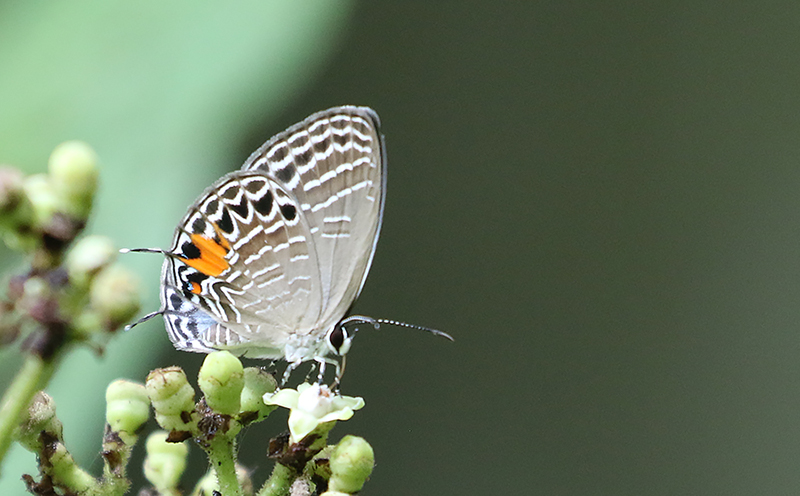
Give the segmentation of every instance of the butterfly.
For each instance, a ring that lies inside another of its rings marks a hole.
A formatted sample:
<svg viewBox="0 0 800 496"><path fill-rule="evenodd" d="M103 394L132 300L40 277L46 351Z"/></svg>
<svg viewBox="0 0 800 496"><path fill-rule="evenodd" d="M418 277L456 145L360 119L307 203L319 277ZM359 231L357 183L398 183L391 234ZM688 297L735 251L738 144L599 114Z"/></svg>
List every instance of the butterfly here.
<svg viewBox="0 0 800 496"><path fill-rule="evenodd" d="M357 316L345 317L363 288L376 248L382 220L386 193L386 154L378 115L368 107L342 106L318 112L271 138L247 159L241 169L223 176L201 194L178 224L170 250L148 249L126 250L164 253L165 257L161 272L160 309L142 318L137 324L159 314L163 315L168 335L176 349L206 353L221 349L250 358L284 359L289 363L283 381L301 363L312 360L319 364L321 379L326 363L337 366L337 383L342 374L344 357L352 342L345 326L351 323L387 323L423 329L449 337L439 331L393 321Z"/></svg>

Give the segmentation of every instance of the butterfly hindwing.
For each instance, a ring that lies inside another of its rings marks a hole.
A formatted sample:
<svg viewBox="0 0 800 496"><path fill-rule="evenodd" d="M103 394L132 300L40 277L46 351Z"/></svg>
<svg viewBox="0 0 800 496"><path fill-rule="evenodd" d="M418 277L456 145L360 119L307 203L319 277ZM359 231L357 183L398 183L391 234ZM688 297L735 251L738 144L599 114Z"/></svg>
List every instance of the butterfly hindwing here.
<svg viewBox="0 0 800 496"><path fill-rule="evenodd" d="M360 107L340 107L316 114L273 138L252 155L242 169L267 171L290 189L297 199L310 226L318 259L323 296L323 306L319 326L324 329L338 322L344 315L361 290L373 256L381 221L385 190L385 169L384 148L377 115L371 109Z"/></svg>

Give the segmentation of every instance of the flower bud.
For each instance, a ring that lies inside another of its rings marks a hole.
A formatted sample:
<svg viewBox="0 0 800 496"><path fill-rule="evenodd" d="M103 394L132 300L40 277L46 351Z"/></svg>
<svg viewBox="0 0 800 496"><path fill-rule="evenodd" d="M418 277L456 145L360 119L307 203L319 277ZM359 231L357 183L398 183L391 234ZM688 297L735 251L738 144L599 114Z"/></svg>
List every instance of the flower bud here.
<svg viewBox="0 0 800 496"><path fill-rule="evenodd" d="M92 341L93 337L100 333L104 332L104 316L101 316L100 313L92 309L85 309L73 318L71 323L72 337L77 341Z"/></svg>
<svg viewBox="0 0 800 496"><path fill-rule="evenodd" d="M185 442L177 443L167 442L168 433L162 431L152 432L146 442L146 450L147 454L144 464L144 474L148 481L162 494L170 494L172 489L176 488L181 477L186 467L187 462L188 448Z"/></svg>
<svg viewBox="0 0 800 496"><path fill-rule="evenodd" d="M92 201L97 185L98 173L97 156L92 148L86 143L79 141L68 141L57 146L51 154L48 167L56 195L58 196L59 206L67 213L79 219L86 219L91 209Z"/></svg>
<svg viewBox="0 0 800 496"><path fill-rule="evenodd" d="M150 404L145 386L137 383L125 380L116 380L107 386L106 395L106 420L112 430L121 434L135 435L140 428L148 419ZM134 440L123 439L127 444Z"/></svg>
<svg viewBox="0 0 800 496"><path fill-rule="evenodd" d="M39 322L47 323L59 321L60 317L58 307L52 286L42 277L29 277L22 285L22 293L16 303L16 309L27 314L26 318L30 317Z"/></svg>
<svg viewBox="0 0 800 496"><path fill-rule="evenodd" d="M14 208L22 197L23 191L22 189L24 176L20 170L13 167L12 166L0 166L0 211L5 212Z"/></svg>
<svg viewBox="0 0 800 496"><path fill-rule="evenodd" d="M95 277L90 290L90 299L92 307L102 316L103 320L112 330L133 318L139 310L140 306L139 283L135 275L124 267L115 264L105 268Z"/></svg>
<svg viewBox="0 0 800 496"><path fill-rule="evenodd" d="M242 412L256 412L258 415L256 421L261 420L277 407L274 406L267 406L262 399L264 394L275 391L277 384L275 378L270 374L261 368L253 367L244 368L244 387L241 394L241 406L240 408Z"/></svg>
<svg viewBox="0 0 800 496"><path fill-rule="evenodd" d="M117 252L114 248L113 242L108 237L99 235L89 235L79 240L66 256L65 265L71 280L77 284L84 285L88 284L89 280L102 269L114 261Z"/></svg>
<svg viewBox="0 0 800 496"><path fill-rule="evenodd" d="M190 494L193 496L209 496L213 495L215 491L219 491L219 486L216 474L212 468L199 480Z"/></svg>
<svg viewBox="0 0 800 496"><path fill-rule="evenodd" d="M59 198L53 187L49 177L44 174L36 174L26 177L23 183L23 189L32 207L33 216L33 221L36 226L41 227L48 225L54 213L58 210L59 204Z"/></svg>
<svg viewBox="0 0 800 496"><path fill-rule="evenodd" d="M334 450L330 459L330 469L332 474L329 483L329 491L339 491L349 494L360 491L373 470L374 462L374 451L367 441L360 437L348 435L339 442Z"/></svg>
<svg viewBox="0 0 800 496"><path fill-rule="evenodd" d="M152 370L148 375L146 381L146 390L154 409L157 422L163 429L168 430L186 431L190 430L191 414L194 410L194 397L195 391L189 383L183 370L178 366Z"/></svg>
<svg viewBox="0 0 800 496"><path fill-rule="evenodd" d="M237 463L235 467L237 479L242 490L243 494L248 495L254 494L254 489L252 480L251 475L249 470L243 466Z"/></svg>
<svg viewBox="0 0 800 496"><path fill-rule="evenodd" d="M198 376L198 385L205 395L207 405L215 411L222 414L234 415L240 412L241 396L244 385L244 371L240 360L227 351L218 351L210 354L205 359Z"/></svg>
<svg viewBox="0 0 800 496"><path fill-rule="evenodd" d="M190 494L192 496L210 496L219 492L219 486L217 476L212 468L199 480ZM237 463L236 466L236 473L237 479L244 495L250 495L254 494L253 483L248 470Z"/></svg>
<svg viewBox="0 0 800 496"><path fill-rule="evenodd" d="M38 391L34 396L27 410L27 415L19 427L18 434L18 441L29 450L34 452L38 452L40 448L40 433L45 432L59 440L63 440L63 425L56 416L56 409L54 399L42 391Z"/></svg>
<svg viewBox="0 0 800 496"><path fill-rule="evenodd" d="M9 166L0 166L0 226L7 228L14 228L18 226L31 223L33 214L30 203L23 190L24 180L24 174L19 170Z"/></svg>

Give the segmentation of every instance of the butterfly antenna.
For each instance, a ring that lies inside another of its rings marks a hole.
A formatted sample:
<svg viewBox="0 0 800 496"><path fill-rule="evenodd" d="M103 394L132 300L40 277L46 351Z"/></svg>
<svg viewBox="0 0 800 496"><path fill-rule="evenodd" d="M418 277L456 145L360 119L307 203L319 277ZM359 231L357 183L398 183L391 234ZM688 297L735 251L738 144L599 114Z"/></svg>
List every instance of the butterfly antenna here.
<svg viewBox="0 0 800 496"><path fill-rule="evenodd" d="M130 253L149 253L160 254L167 257L174 258L178 258L178 255L160 248L135 248L131 249L127 248L123 248L118 251L123 254Z"/></svg>
<svg viewBox="0 0 800 496"><path fill-rule="evenodd" d="M444 337L454 343L454 338L448 334L442 331L435 329L423 326L416 325L398 321L386 319L373 319L379 324L383 324L412 329L415 329L428 332L435 335Z"/></svg>
<svg viewBox="0 0 800 496"><path fill-rule="evenodd" d="M135 248L131 249L127 248L121 248L119 251L120 253L125 254L134 252L141 253L157 253L166 255L165 250L158 248Z"/></svg>
<svg viewBox="0 0 800 496"><path fill-rule="evenodd" d="M163 315L164 309L152 312L142 317L135 322L131 324L126 325L124 329L126 331L128 331L137 325L141 324L145 322L158 315Z"/></svg>
<svg viewBox="0 0 800 496"><path fill-rule="evenodd" d="M350 316L342 322L342 325L353 323L364 323L371 324L376 329L380 328L381 324L391 325L393 326L424 331L439 336L441 336L453 342L454 342L454 338L445 332L431 328L388 319L375 319L363 316Z"/></svg>

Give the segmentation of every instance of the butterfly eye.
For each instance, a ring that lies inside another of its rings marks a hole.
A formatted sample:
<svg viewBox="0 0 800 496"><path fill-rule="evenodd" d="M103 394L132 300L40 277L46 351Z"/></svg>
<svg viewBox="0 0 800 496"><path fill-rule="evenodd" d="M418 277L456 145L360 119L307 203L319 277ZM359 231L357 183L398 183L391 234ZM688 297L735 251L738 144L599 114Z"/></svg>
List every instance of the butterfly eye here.
<svg viewBox="0 0 800 496"><path fill-rule="evenodd" d="M327 337L327 341L329 346L332 351L339 355L343 355L348 352L351 344L351 338L343 327L337 324Z"/></svg>

